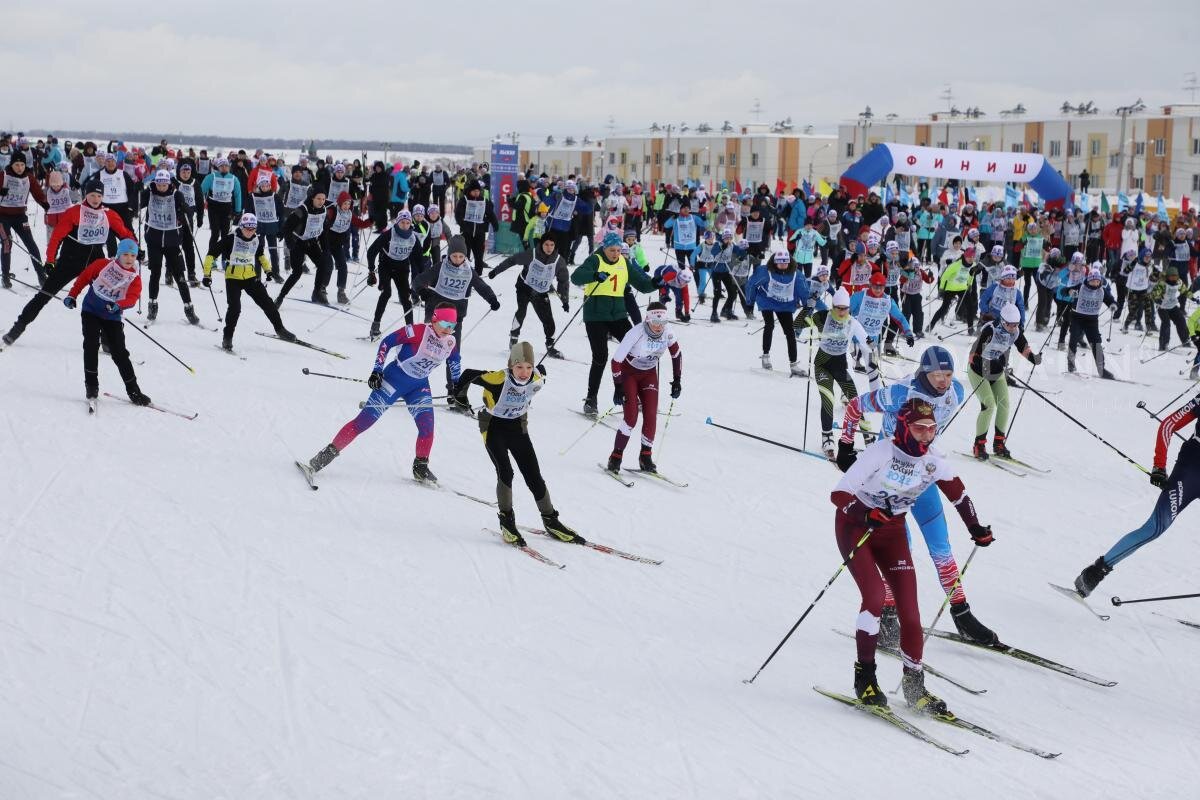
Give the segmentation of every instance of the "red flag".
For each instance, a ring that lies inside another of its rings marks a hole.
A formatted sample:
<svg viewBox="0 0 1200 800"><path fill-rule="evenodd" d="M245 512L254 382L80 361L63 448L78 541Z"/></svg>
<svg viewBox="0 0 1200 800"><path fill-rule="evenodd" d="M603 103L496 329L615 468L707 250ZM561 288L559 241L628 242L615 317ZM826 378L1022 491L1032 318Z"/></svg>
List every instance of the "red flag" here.
<svg viewBox="0 0 1200 800"><path fill-rule="evenodd" d="M742 187L739 179L734 180L735 191L740 195L742 192Z"/></svg>
<svg viewBox="0 0 1200 800"><path fill-rule="evenodd" d="M777 179L776 184L776 195L779 196L784 194L786 190L786 186L785 182L781 179Z"/></svg>
<svg viewBox="0 0 1200 800"><path fill-rule="evenodd" d="M714 184L711 178L708 184L708 191L710 195L714 193Z"/></svg>
<svg viewBox="0 0 1200 800"><path fill-rule="evenodd" d="M652 180L648 182L649 190L649 198L651 203L653 203L656 195L656 188L657 184Z"/></svg>
<svg viewBox="0 0 1200 800"><path fill-rule="evenodd" d="M968 202L968 195L965 187L960 189L959 196L959 207L962 208L966 206Z"/></svg>
<svg viewBox="0 0 1200 800"><path fill-rule="evenodd" d="M942 204L949 205L949 198L946 187L943 186L940 191L938 195L938 201Z"/></svg>
<svg viewBox="0 0 1200 800"><path fill-rule="evenodd" d="M1190 196L1186 195L1183 195L1181 201L1181 213L1188 213L1190 206Z"/></svg>

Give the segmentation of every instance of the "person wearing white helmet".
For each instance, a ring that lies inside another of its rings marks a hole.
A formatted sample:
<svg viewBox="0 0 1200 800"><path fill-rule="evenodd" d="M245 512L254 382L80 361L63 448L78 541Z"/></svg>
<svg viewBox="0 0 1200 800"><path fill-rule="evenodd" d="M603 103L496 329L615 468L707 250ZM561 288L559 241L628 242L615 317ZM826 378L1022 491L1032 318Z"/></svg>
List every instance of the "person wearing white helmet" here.
<svg viewBox="0 0 1200 800"><path fill-rule="evenodd" d="M181 231L187 211L187 206L170 173L165 170L158 170L146 193L145 206L147 210L145 238L149 254L150 278L147 320L152 322L157 318L159 285L165 257L168 276L176 284L183 304L184 315L190 324L199 325L199 319L193 307L189 288L184 271L184 262L181 249L182 241Z"/></svg>
<svg viewBox="0 0 1200 800"><path fill-rule="evenodd" d="M814 375L821 400L822 451L831 462L836 460L836 451L833 439L833 418L834 384L838 386L846 403L857 395L857 389L848 367L847 354L853 339L862 350L869 349L867 332L850 311L851 298L845 287L840 287L833 296L831 309L818 308L806 322L818 336L820 342L813 360Z"/></svg>
<svg viewBox="0 0 1200 800"><path fill-rule="evenodd" d="M1016 304L1010 301L1003 304L997 313L997 318L983 324L970 350L968 376L974 393L981 403L976 423L976 435L973 447L973 455L980 460L987 460L987 432L994 422L993 454L1004 459L1013 457L1006 445L1010 406L1007 379L1008 353L1013 346L1034 365L1041 364L1042 354L1033 352L1024 334L1022 315Z"/></svg>
<svg viewBox="0 0 1200 800"><path fill-rule="evenodd" d="M1105 368L1105 356L1098 321L1099 314L1105 305L1112 306L1116 302L1111 293L1102 262L1097 261L1091 266L1082 283L1069 294L1072 309L1068 350L1068 372L1076 372L1075 359L1076 348L1086 338L1093 352L1097 372L1102 379L1114 379L1114 375Z"/></svg>

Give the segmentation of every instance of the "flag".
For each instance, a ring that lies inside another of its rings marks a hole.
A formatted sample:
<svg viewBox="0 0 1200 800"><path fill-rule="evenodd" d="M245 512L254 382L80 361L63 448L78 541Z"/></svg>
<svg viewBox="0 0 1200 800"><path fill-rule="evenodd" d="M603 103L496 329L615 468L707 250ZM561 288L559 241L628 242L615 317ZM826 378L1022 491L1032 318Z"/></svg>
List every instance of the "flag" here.
<svg viewBox="0 0 1200 800"><path fill-rule="evenodd" d="M1129 200L1126 194L1121 191L1118 195L1118 211L1121 212L1127 211L1129 207Z"/></svg>
<svg viewBox="0 0 1200 800"><path fill-rule="evenodd" d="M1190 196L1184 194L1181 199L1181 213L1187 213L1190 208Z"/></svg>
<svg viewBox="0 0 1200 800"><path fill-rule="evenodd" d="M968 202L968 194L966 188L962 187L959 192L959 204L960 208L965 207Z"/></svg>
<svg viewBox="0 0 1200 800"><path fill-rule="evenodd" d="M1100 197L1100 210L1102 214L1108 214L1110 210L1110 205L1107 197L1102 191Z"/></svg>
<svg viewBox="0 0 1200 800"><path fill-rule="evenodd" d="M735 178L734 183L735 190L739 196L742 192L742 187L739 180Z"/></svg>
<svg viewBox="0 0 1200 800"><path fill-rule="evenodd" d="M1160 192L1157 197L1157 215L1160 221L1168 222L1168 217L1165 200L1162 193Z"/></svg>
<svg viewBox="0 0 1200 800"><path fill-rule="evenodd" d="M720 183L720 189L723 191L727 191L728 187L727 182L726 180L722 180Z"/></svg>
<svg viewBox="0 0 1200 800"><path fill-rule="evenodd" d="M938 194L938 202L945 205L949 206L949 198L947 190L945 186L942 186Z"/></svg>
<svg viewBox="0 0 1200 800"><path fill-rule="evenodd" d="M818 180L817 190L817 194L824 198L827 198L832 195L833 190L830 184L823 178Z"/></svg>
<svg viewBox="0 0 1200 800"><path fill-rule="evenodd" d="M1078 209L1086 213L1090 211L1090 195L1086 192L1084 192L1079 195Z"/></svg>
<svg viewBox="0 0 1200 800"><path fill-rule="evenodd" d="M1023 206L1029 207L1029 202L1027 193L1023 189L1020 197L1020 201Z"/></svg>
<svg viewBox="0 0 1200 800"><path fill-rule="evenodd" d="M1018 204L1020 196L1016 189L1013 186L1005 185L1005 206L1006 210L1014 209Z"/></svg>
<svg viewBox="0 0 1200 800"><path fill-rule="evenodd" d="M806 178L801 184L802 193L806 199L814 193L812 186Z"/></svg>
<svg viewBox="0 0 1200 800"><path fill-rule="evenodd" d="M1144 199L1143 194L1140 190L1136 198L1135 205L1135 213L1139 215L1141 214L1144 208Z"/></svg>
<svg viewBox="0 0 1200 800"><path fill-rule="evenodd" d="M895 199L895 195L890 185L885 185L884 190L884 199L885 205L889 204Z"/></svg>
<svg viewBox="0 0 1200 800"><path fill-rule="evenodd" d="M976 190L972 187L968 187L966 191L970 202L975 204L977 201L977 195Z"/></svg>
<svg viewBox="0 0 1200 800"><path fill-rule="evenodd" d="M786 186L785 182L781 179L777 177L776 186L776 197L780 196L784 194L786 190Z"/></svg>
<svg viewBox="0 0 1200 800"><path fill-rule="evenodd" d="M906 187L902 185L900 188L900 201L902 206L912 207L912 199L908 192Z"/></svg>

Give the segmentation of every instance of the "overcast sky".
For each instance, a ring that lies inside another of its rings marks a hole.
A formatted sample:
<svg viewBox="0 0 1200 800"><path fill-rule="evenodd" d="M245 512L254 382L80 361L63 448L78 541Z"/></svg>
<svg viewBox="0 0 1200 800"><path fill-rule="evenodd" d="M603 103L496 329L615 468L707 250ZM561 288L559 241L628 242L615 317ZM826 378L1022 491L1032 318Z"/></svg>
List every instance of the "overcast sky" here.
<svg viewBox="0 0 1200 800"><path fill-rule="evenodd" d="M111 4L66 0L50 3L6 0L0 60L10 68L0 103L0 125L7 128L126 130L481 144L498 132L519 131L527 141L568 135L604 137L611 114L617 133L643 132L652 123L747 122L756 97L763 106L762 122L785 119L826 131L870 105L874 113L916 117L946 107L939 95L950 82L958 107L977 106L992 116L1020 102L1033 114L1055 113L1063 101L1094 101L1105 112L1141 97L1150 106L1187 101L1184 72L1200 69L1194 39L1200 4L1118 0L895 3L763 0L718 3L606 0L602 2L461 0L372 3L348 0L325 4L215 0L181 3L141 0Z"/></svg>

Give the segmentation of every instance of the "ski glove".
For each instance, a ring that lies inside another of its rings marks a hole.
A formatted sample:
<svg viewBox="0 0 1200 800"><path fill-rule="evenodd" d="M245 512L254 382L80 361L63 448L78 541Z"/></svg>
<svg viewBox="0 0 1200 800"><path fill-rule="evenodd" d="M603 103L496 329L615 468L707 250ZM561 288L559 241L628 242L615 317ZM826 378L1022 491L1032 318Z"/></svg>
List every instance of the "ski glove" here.
<svg viewBox="0 0 1200 800"><path fill-rule="evenodd" d="M543 364L539 363L535 367L539 374L544 378L547 374L547 370Z"/></svg>
<svg viewBox="0 0 1200 800"><path fill-rule="evenodd" d="M490 306L492 311L496 311L500 309L501 305L499 300L493 300Z"/></svg>
<svg viewBox="0 0 1200 800"><path fill-rule="evenodd" d="M377 282L376 275L374 271L368 271L367 282L367 286L374 286Z"/></svg>
<svg viewBox="0 0 1200 800"><path fill-rule="evenodd" d="M864 520L868 528L873 530L887 524L896 518L885 509L877 508L869 508L864 516Z"/></svg>
<svg viewBox="0 0 1200 800"><path fill-rule="evenodd" d="M367 380L368 386L374 390L380 389L382 385L382 372L377 371L373 371Z"/></svg>
<svg viewBox="0 0 1200 800"><path fill-rule="evenodd" d="M118 304L111 302L106 302L104 306L107 313L113 314L117 314L120 310Z"/></svg>
<svg viewBox="0 0 1200 800"><path fill-rule="evenodd" d="M563 298L562 303L562 308L565 313L570 311L569 305L569 301L567 298Z"/></svg>
<svg viewBox="0 0 1200 800"><path fill-rule="evenodd" d="M677 379L672 381L670 389L670 395L672 399L677 399L681 394L682 389L681 386L681 381Z"/></svg>
<svg viewBox="0 0 1200 800"><path fill-rule="evenodd" d="M497 274L497 270L494 268L488 271L487 276L490 279L494 279Z"/></svg>
<svg viewBox="0 0 1200 800"><path fill-rule="evenodd" d="M858 458L852 442L847 442L839 440L836 462L839 469L843 472L848 471Z"/></svg>
<svg viewBox="0 0 1200 800"><path fill-rule="evenodd" d="M1040 353L1035 353L1031 359L1032 363L1036 366L1041 364L1044 356Z"/></svg>
<svg viewBox="0 0 1200 800"><path fill-rule="evenodd" d="M913 347L915 343L915 339L914 334L910 333L905 335L905 341L908 347Z"/></svg>
<svg viewBox="0 0 1200 800"><path fill-rule="evenodd" d="M207 288L212 286L212 281L210 276L205 276L202 280L202 285Z"/></svg>
<svg viewBox="0 0 1200 800"><path fill-rule="evenodd" d="M613 399L614 405L620 407L624 405L625 399L625 394L622 387L616 387L614 391Z"/></svg>
<svg viewBox="0 0 1200 800"><path fill-rule="evenodd" d="M69 295L63 298L63 303L66 308L74 310L76 307L76 298Z"/></svg>
<svg viewBox="0 0 1200 800"><path fill-rule="evenodd" d="M991 544L994 540L990 526L985 526L980 524L976 524L969 527L969 531L972 539L977 546L985 547Z"/></svg>
<svg viewBox="0 0 1200 800"><path fill-rule="evenodd" d="M597 270L594 278L594 282L598 283L602 283L608 280L610 276L609 274L601 270Z"/></svg>
<svg viewBox="0 0 1200 800"><path fill-rule="evenodd" d="M1160 488L1166 484L1168 476L1166 470L1161 467L1155 467L1150 475L1150 481L1153 486Z"/></svg>

